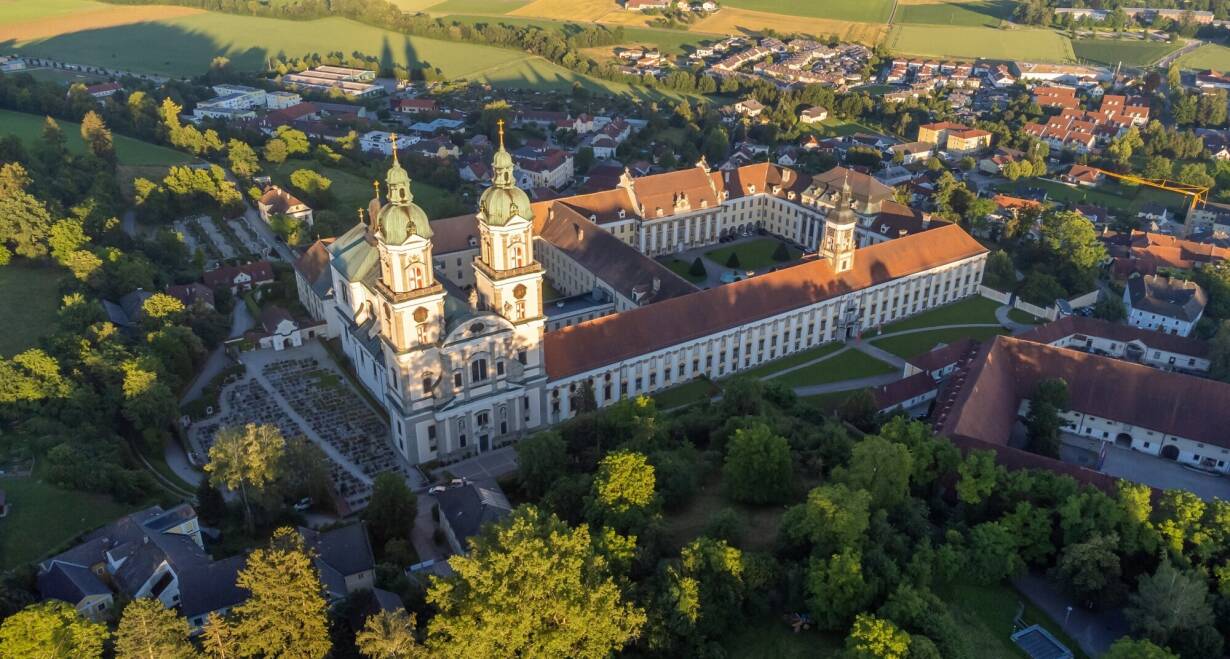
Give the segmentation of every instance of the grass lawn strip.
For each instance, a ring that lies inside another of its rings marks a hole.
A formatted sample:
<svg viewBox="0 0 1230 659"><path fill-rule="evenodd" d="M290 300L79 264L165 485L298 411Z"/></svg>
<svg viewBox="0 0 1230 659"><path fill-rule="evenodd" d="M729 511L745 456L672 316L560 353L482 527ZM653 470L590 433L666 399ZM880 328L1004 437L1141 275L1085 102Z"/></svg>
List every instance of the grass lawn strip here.
<svg viewBox="0 0 1230 659"><path fill-rule="evenodd" d="M1023 603L1025 624L1040 624L1069 648L1077 658L1086 659L1085 655L1076 642L1061 630L1059 625L1042 611L1028 601L1026 597L1007 584L984 586L965 584L956 584L938 590L937 595L948 604L957 623L969 640L973 656L988 659L1018 659L1024 656L1009 638L1014 630L1013 622Z"/></svg>
<svg viewBox="0 0 1230 659"><path fill-rule="evenodd" d="M59 301L59 284L65 273L57 267L34 267L18 260L0 268L0 305L7 309L21 311L10 316L0 335L0 357L9 357L37 345L38 339L47 334L56 321Z"/></svg>
<svg viewBox="0 0 1230 659"><path fill-rule="evenodd" d="M0 568L8 569L40 559L50 553L61 549L80 534L113 520L138 508L114 501L110 496L62 489L38 479L37 470L35 476L24 478L0 477L0 489L4 489L10 509L8 516L0 520Z"/></svg>
<svg viewBox="0 0 1230 659"><path fill-rule="evenodd" d="M1015 322L1025 324L1042 324L1048 322L1045 318L1040 318L1022 310L1014 308L1009 310L1008 315L1009 319Z"/></svg>
<svg viewBox="0 0 1230 659"><path fill-rule="evenodd" d="M841 350L849 348L844 343L832 341L782 357L748 370L742 371L736 375L744 375L756 378L763 379L777 373L823 359Z"/></svg>
<svg viewBox="0 0 1230 659"><path fill-rule="evenodd" d="M697 276L690 273L691 264L677 258L672 258L664 263L665 266L679 276L695 284L706 281L707 276Z"/></svg>
<svg viewBox="0 0 1230 659"><path fill-rule="evenodd" d="M892 373L897 369L862 352L850 349L842 352L822 361L775 376L773 380L792 388L827 384L849 380L854 380Z"/></svg>
<svg viewBox="0 0 1230 659"><path fill-rule="evenodd" d="M707 379L701 378L666 389L652 395L658 409L665 410L686 406L706 400L720 392L720 387Z"/></svg>
<svg viewBox="0 0 1230 659"><path fill-rule="evenodd" d="M1001 303L976 295L883 326L879 333L864 332L864 337L870 340L881 334L889 334L903 330L952 325L973 324L998 324L995 313Z"/></svg>
<svg viewBox="0 0 1230 659"><path fill-rule="evenodd" d="M968 328L952 328L929 331L920 331L872 340L872 345L903 358L908 358L931 351L939 344L950 344L968 338L983 341L1000 334L1006 334L1007 331L999 327L970 327Z"/></svg>

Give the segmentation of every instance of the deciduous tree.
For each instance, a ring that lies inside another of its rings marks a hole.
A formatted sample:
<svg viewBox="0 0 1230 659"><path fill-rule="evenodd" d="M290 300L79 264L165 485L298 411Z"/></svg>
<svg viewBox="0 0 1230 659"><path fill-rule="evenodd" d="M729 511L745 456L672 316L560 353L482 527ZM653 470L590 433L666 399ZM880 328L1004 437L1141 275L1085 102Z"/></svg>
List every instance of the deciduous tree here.
<svg viewBox="0 0 1230 659"><path fill-rule="evenodd" d="M904 500L908 493L909 480L913 470L913 459L907 447L877 436L869 436L854 446L848 465L834 470L834 479L846 483L853 488L866 490L871 496L871 503L874 508L885 508L894 506Z"/></svg>
<svg viewBox="0 0 1230 659"><path fill-rule="evenodd" d="M109 633L104 625L86 620L70 605L58 600L50 600L28 607L4 620L0 625L0 659L100 659Z"/></svg>
<svg viewBox="0 0 1230 659"><path fill-rule="evenodd" d="M385 472L375 477L370 503L361 516L367 522L375 545L382 550L389 541L398 539L407 540L413 527L417 511L417 499L406 483L403 477L393 472Z"/></svg>
<svg viewBox="0 0 1230 659"><path fill-rule="evenodd" d="M402 611L393 612L383 611L368 617L363 628L356 634L355 643L359 652L370 659L415 659L429 656L424 648L418 644L415 634L416 621L415 616Z"/></svg>
<svg viewBox="0 0 1230 659"><path fill-rule="evenodd" d="M245 516L249 530L255 530L248 494L249 489L260 491L278 478L277 469L285 449L286 442L277 428L271 425L247 424L244 428L234 427L223 428L217 435L209 453L209 462L204 466L212 484L240 492L245 508Z"/></svg>
<svg viewBox="0 0 1230 659"><path fill-rule="evenodd" d="M558 519L527 506L516 509L506 523L490 527L473 541L469 555L452 558L455 576L433 582L427 600L440 611L428 626L428 648L433 656L447 658L529 656L563 656L594 659L608 657L636 637L645 621L645 613L624 599L609 573L605 559L595 551L586 525L571 529Z"/></svg>
<svg viewBox="0 0 1230 659"><path fill-rule="evenodd" d="M775 435L769 427L761 422L748 427L737 430L728 443L723 469L724 484L731 497L738 501L762 504L782 501L791 496L794 490L792 460L789 444L785 438Z"/></svg>
<svg viewBox="0 0 1230 659"><path fill-rule="evenodd" d="M904 659L909 656L911 636L894 625L892 621L864 613L856 615L853 627L846 641L846 649L851 657L859 659Z"/></svg>

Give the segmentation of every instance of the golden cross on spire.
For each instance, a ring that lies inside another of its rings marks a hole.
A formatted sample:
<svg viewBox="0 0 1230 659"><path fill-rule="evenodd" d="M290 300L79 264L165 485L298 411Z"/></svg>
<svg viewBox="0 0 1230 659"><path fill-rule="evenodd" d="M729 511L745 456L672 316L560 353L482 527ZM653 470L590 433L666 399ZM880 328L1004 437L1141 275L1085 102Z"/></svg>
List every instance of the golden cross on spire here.
<svg viewBox="0 0 1230 659"><path fill-rule="evenodd" d="M378 180L373 180L373 185L375 192L375 197L379 200L380 190L380 184Z"/></svg>
<svg viewBox="0 0 1230 659"><path fill-rule="evenodd" d="M399 164L398 160L397 139L397 135L395 132L391 132L389 138L390 138L392 155L395 164Z"/></svg>
<svg viewBox="0 0 1230 659"><path fill-rule="evenodd" d="M364 211L361 207L357 209L358 218L360 223L364 223Z"/></svg>
<svg viewBox="0 0 1230 659"><path fill-rule="evenodd" d="M497 121L499 141L499 146L500 150L504 150L504 124L505 122L503 118L499 118Z"/></svg>

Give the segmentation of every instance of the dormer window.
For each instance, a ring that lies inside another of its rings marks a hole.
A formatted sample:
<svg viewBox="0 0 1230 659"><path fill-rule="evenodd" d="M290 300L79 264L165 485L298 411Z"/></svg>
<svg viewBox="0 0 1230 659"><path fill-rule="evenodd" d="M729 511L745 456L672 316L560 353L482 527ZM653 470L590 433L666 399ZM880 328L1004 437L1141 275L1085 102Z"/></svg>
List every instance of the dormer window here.
<svg viewBox="0 0 1230 659"><path fill-rule="evenodd" d="M624 219L626 214L624 209L619 209L617 213L619 219Z"/></svg>

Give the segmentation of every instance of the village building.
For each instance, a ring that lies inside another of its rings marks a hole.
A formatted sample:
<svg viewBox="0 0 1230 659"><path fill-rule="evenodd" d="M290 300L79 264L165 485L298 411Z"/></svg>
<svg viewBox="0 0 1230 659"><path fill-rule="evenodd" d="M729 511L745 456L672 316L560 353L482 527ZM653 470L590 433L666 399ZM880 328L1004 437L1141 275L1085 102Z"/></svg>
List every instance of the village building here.
<svg viewBox="0 0 1230 659"><path fill-rule="evenodd" d="M1175 334L1184 337L1188 336L1203 314L1207 301L1207 293L1195 282L1157 275L1138 275L1130 278L1124 291L1123 299L1128 311L1128 322L1133 326Z"/></svg>
<svg viewBox="0 0 1230 659"><path fill-rule="evenodd" d="M291 217L305 223L310 226L313 222L313 211L311 207L294 195L277 185L268 186L262 195L257 201L257 209L262 220L268 224L274 216L282 215Z"/></svg>

